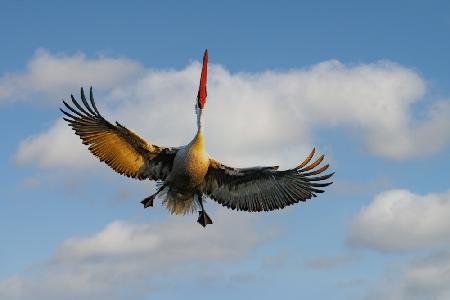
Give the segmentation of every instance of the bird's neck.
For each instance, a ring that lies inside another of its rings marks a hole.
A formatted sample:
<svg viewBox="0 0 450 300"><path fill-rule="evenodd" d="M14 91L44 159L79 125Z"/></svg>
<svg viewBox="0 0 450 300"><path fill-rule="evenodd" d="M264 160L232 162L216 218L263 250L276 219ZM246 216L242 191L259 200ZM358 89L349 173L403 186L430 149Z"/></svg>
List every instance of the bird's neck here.
<svg viewBox="0 0 450 300"><path fill-rule="evenodd" d="M204 149L203 127L203 120L202 111L201 109L197 109L197 132L194 138L191 142L191 145L197 149L200 150L200 149Z"/></svg>
<svg viewBox="0 0 450 300"><path fill-rule="evenodd" d="M198 108L197 109L196 111L197 115L197 135L202 133L204 123L203 116L203 110Z"/></svg>
<svg viewBox="0 0 450 300"><path fill-rule="evenodd" d="M205 147L204 146L204 140L203 133L200 129L200 131L198 131L196 135L192 141L191 143L191 147L197 151L202 152L203 152Z"/></svg>

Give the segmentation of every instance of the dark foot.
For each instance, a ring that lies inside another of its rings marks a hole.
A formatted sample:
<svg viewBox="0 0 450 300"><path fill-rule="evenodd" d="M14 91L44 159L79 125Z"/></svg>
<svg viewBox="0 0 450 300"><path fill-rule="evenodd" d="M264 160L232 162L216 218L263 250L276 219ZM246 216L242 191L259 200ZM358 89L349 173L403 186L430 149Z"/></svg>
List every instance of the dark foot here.
<svg viewBox="0 0 450 300"><path fill-rule="evenodd" d="M144 209L145 208L152 206L153 206L153 201L156 197L166 186L164 183L157 191L156 193L146 198L142 201L140 202L144 205Z"/></svg>
<svg viewBox="0 0 450 300"><path fill-rule="evenodd" d="M207 224L213 224L212 220L211 219L207 214L207 213L203 211L199 211L199 217L197 221L200 224L204 227L206 227Z"/></svg>
<svg viewBox="0 0 450 300"><path fill-rule="evenodd" d="M141 202L144 206L144 208L149 208L147 207L153 206L153 201L155 197L155 195L152 195L146 198L142 201Z"/></svg>

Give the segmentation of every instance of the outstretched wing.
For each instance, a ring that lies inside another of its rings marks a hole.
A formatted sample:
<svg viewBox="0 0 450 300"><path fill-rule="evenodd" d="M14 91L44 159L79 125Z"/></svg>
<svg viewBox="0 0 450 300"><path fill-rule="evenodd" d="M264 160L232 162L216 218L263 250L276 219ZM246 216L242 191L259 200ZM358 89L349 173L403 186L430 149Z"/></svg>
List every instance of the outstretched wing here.
<svg viewBox="0 0 450 300"><path fill-rule="evenodd" d="M117 122L113 125L101 116L96 107L91 86L90 93L90 105L87 101L82 87L81 90L81 99L84 107L78 103L71 94L72 106L63 101L68 111L61 110L65 115L64 119L80 137L85 145L88 145L91 152L117 172L126 176L141 179L164 180L170 172L177 148L172 148L160 147L148 143L141 137Z"/></svg>
<svg viewBox="0 0 450 300"><path fill-rule="evenodd" d="M319 168L319 164L323 161L325 155L321 155L315 162L309 164L315 152L314 148L309 156L298 166L290 170L278 171L278 166L268 167L240 168L234 168L226 166L216 161L211 159L209 168L202 186L201 187L202 191L214 200L229 208L246 211L269 211L282 208L289 205L315 197L317 193L323 193L322 188L331 184L333 182L323 182L331 177L335 173L331 173L326 175L316 176L328 169L329 165L327 164Z"/></svg>

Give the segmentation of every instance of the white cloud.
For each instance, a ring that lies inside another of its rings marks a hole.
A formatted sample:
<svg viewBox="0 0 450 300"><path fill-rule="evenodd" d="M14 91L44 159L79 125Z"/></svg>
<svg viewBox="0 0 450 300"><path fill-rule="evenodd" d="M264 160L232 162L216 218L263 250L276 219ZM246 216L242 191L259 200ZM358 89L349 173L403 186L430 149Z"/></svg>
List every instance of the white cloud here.
<svg viewBox="0 0 450 300"><path fill-rule="evenodd" d="M430 299L439 300L445 300L450 299L450 253L445 252L430 255L416 260L401 268L391 268L386 274L384 279L375 290L371 291L366 299L407 300L426 300Z"/></svg>
<svg viewBox="0 0 450 300"><path fill-rule="evenodd" d="M206 230L196 223L193 216L158 223L142 224L124 221L117 221L108 225L98 233L88 237L68 239L59 247L48 261L26 274L14 276L0 283L0 299L121 299L121 293L126 290L132 294L147 293L158 287L156 283L164 285L181 276L184 281L193 281L207 274L202 269L215 270L216 277L225 271L221 264L229 265L237 262L254 252L260 245L272 241L278 234L278 230L263 224L254 216L232 213L220 210L214 219L215 223Z"/></svg>
<svg viewBox="0 0 450 300"><path fill-rule="evenodd" d="M262 163L290 166L300 161L314 144L313 133L315 129L341 127L355 131L360 135L368 148L374 154L395 159L404 159L420 155L432 154L446 147L450 139L450 101L433 102L422 114L420 121L412 112L412 105L424 97L426 83L415 71L393 63L383 61L371 64L346 65L334 60L321 63L306 69L281 72L245 73L231 73L220 65L211 64L208 85L208 102L206 106L206 135L208 149L213 156L226 162L247 166ZM104 58L88 59L81 55L56 57L44 52L33 59L27 72L14 77L15 86L19 86L31 93L35 91L60 92L59 96L67 99L70 93L77 93L78 86L86 84L109 90L96 99L98 106L111 121L116 119L144 136L148 134L152 142L172 146L186 144L194 134L195 118L193 109L201 64L195 62L180 70L145 70L137 63L127 60L117 60ZM80 147L73 148L77 138L62 128L64 124L57 121L48 131L23 141L17 153L17 161L44 166L72 166L87 165L87 155L81 153ZM45 83L26 84L40 73L47 74ZM71 74L70 85L77 88L67 88L60 80L69 69ZM64 155L51 155L55 143L62 146L60 150ZM47 68L40 60L50 60L53 68ZM88 75L83 64L91 67L95 74ZM0 81L0 88L10 79L5 76ZM72 159L75 155L80 159L76 164ZM75 68L66 66L78 64L82 66ZM100 69L97 64L107 66Z"/></svg>
<svg viewBox="0 0 450 300"><path fill-rule="evenodd" d="M415 194L407 190L390 190L376 196L368 206L363 208L350 224L348 232L348 240L351 244L384 251L403 251L437 246L450 244L450 192L421 195Z"/></svg>
<svg viewBox="0 0 450 300"><path fill-rule="evenodd" d="M38 98L48 102L59 103L62 96L66 96L68 91L78 89L82 84L87 86L94 85L100 89L109 89L128 81L136 77L143 71L143 67L139 64L131 60L123 58L113 58L101 57L94 59L88 59L84 54L68 55L53 55L44 49L39 49L33 58L28 64L25 72L4 74L0 79L0 102L29 101L35 98L35 93L42 93L48 97Z"/></svg>
<svg viewBox="0 0 450 300"><path fill-rule="evenodd" d="M83 168L95 161L89 154L88 150L86 148L78 139L73 137L73 131L67 126L63 120L58 120L48 131L37 136L31 136L21 142L16 155L16 161L20 164L32 162L36 163L39 166L60 166L78 168Z"/></svg>

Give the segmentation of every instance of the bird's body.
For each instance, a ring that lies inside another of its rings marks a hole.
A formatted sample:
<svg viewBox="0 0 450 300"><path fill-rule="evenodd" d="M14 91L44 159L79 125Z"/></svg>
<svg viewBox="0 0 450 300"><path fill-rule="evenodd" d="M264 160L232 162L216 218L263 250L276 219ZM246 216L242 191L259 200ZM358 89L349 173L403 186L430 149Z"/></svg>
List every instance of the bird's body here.
<svg viewBox="0 0 450 300"><path fill-rule="evenodd" d="M165 181L167 191L163 202L172 213L177 214L184 214L195 211L195 195L199 192L199 188L208 170L210 161L208 156L205 150L203 136L202 132L199 132L189 144L179 149L175 156L172 169Z"/></svg>
<svg viewBox="0 0 450 300"><path fill-rule="evenodd" d="M89 150L116 171L121 174L141 180L145 179L156 180L159 188L156 193L146 198L141 202L145 208L153 205L153 201L158 195L164 204L172 214L186 214L200 209L198 221L202 226L213 223L204 210L203 205L205 195L231 209L250 211L268 211L281 208L313 197L323 192L322 188L332 183L323 181L331 177L335 173L317 176L328 168L328 164L317 168L324 158L323 154L311 164L315 149L298 167L278 172L278 166L245 168L234 168L226 166L208 156L205 150L203 131L203 111L206 100L206 85L208 52L205 52L196 106L197 122L197 132L191 142L185 146L174 148L157 146L149 143L135 133L118 123L113 125L101 116L96 107L91 88L90 93L90 105L86 99L83 89L81 89L81 97L84 107L71 97L75 108L62 101L69 111L61 111L67 116L64 118L81 138L84 144L89 145Z"/></svg>
<svg viewBox="0 0 450 300"><path fill-rule="evenodd" d="M194 189L201 184L208 170L209 164L209 158L205 151L204 143L202 134L199 134L194 138L192 142L178 150L174 160L173 167L166 181L168 185L176 187L180 189L185 188Z"/></svg>

